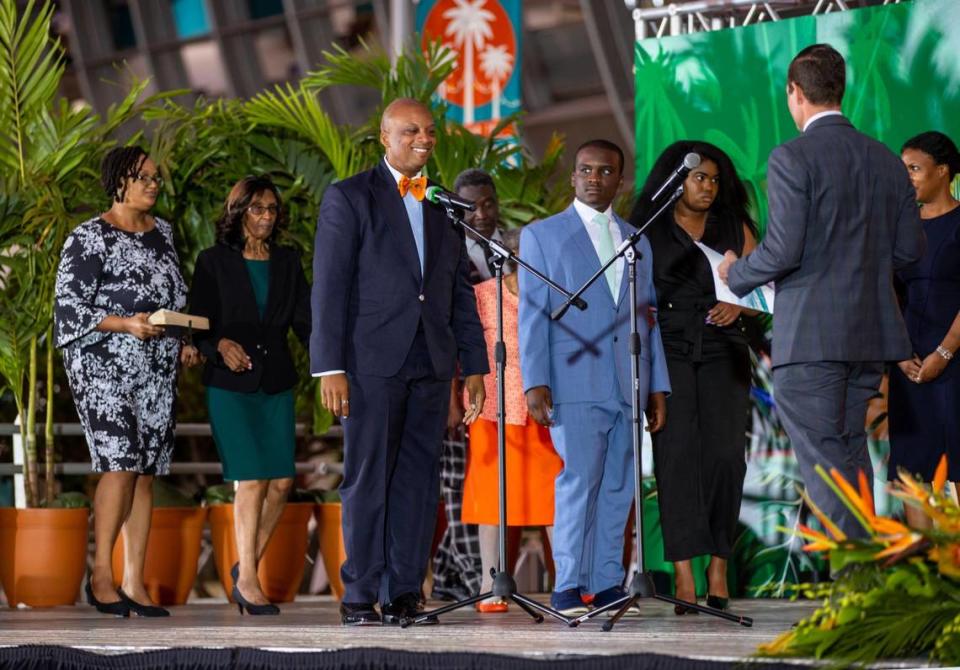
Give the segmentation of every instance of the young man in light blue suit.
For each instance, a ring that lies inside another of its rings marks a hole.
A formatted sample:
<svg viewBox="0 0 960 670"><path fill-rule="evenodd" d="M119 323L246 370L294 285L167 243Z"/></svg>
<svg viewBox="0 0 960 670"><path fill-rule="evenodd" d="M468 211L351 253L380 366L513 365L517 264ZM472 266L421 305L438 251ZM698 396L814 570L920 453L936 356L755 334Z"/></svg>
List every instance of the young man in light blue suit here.
<svg viewBox="0 0 960 670"><path fill-rule="evenodd" d="M581 594L594 594L593 606L601 607L622 597L624 528L634 494L629 340L630 316L626 262L621 258L583 294L587 310L570 309L560 321L551 321L550 314L564 299L528 273L520 272L519 334L522 377L530 414L538 423L550 427L553 443L565 466L556 479L553 553L557 579L550 605L568 616L586 613ZM571 291L582 285L635 229L612 212L611 204L622 184L623 152L615 143L595 139L578 147L572 179L577 199L564 212L527 226L521 234L521 257ZM665 394L671 391L659 329L651 315L656 304L650 246L645 236L637 243L638 325L641 340L640 393L651 433L660 430L666 421Z"/></svg>

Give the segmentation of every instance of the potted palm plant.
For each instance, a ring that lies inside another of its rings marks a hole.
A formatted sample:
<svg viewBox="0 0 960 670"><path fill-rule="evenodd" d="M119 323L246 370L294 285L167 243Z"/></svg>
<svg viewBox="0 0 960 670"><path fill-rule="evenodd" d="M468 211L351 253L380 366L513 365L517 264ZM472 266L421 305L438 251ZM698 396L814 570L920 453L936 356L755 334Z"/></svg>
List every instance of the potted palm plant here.
<svg viewBox="0 0 960 670"><path fill-rule="evenodd" d="M64 52L58 39L50 37L54 3L29 1L20 13L16 0L0 0L0 105L0 303L4 316L0 323L0 379L13 395L20 421L20 444L23 451L26 509L0 509L0 578L9 603L45 606L74 603L85 568L89 511L73 497L57 496L54 473L53 380L55 357L52 333L53 290L60 249L79 213L93 204L88 165L95 164L116 128L134 115L147 82L135 83L124 101L112 109L103 121L87 107L73 108L56 96L64 68ZM37 388L42 373L45 377L46 397L44 441L45 481L41 490L38 462L37 431Z"/></svg>

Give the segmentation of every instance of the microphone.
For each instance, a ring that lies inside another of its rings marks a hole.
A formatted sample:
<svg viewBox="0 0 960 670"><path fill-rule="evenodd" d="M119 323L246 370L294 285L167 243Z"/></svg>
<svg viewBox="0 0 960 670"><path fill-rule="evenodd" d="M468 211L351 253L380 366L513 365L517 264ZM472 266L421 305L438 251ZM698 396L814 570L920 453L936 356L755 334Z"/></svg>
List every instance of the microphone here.
<svg viewBox="0 0 960 670"><path fill-rule="evenodd" d="M654 194L651 199L651 203L655 201L673 184L678 180L683 181L691 170L699 166L701 162L701 156L692 152L685 155L679 168L673 172Z"/></svg>
<svg viewBox="0 0 960 670"><path fill-rule="evenodd" d="M476 210L476 204L472 201L461 197L454 193L445 190L441 187L436 185L427 187L424 198L433 203L468 211L472 211Z"/></svg>

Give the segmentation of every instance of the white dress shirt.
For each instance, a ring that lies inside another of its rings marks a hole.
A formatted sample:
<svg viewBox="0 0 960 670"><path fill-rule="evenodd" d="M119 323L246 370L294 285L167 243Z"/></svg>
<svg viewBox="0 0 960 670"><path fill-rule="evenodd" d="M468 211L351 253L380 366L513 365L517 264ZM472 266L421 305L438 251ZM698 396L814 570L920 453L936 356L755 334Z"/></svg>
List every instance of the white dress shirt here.
<svg viewBox="0 0 960 670"><path fill-rule="evenodd" d="M468 235L466 237L466 246L468 255L470 260L484 280L489 279L493 276L487 263L483 245ZM491 236L491 239L502 242L502 232L498 226ZM508 274L506 267L503 274Z"/></svg>
<svg viewBox="0 0 960 670"><path fill-rule="evenodd" d="M609 229L613 240L614 249L618 248L623 240L620 228L614 217L612 206L601 212L575 199L574 207L585 227L595 251L601 264L607 261L607 258L600 258L600 229L594 219L597 215L602 213L607 217ZM625 259L621 255L613 264L618 277L623 277ZM615 303L619 296L614 296Z"/></svg>

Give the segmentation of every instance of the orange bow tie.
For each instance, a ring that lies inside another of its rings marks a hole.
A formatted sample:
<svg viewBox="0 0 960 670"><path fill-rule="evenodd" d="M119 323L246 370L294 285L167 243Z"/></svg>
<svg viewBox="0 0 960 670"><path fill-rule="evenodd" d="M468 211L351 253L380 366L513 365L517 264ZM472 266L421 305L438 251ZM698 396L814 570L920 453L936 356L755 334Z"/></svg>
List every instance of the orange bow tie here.
<svg viewBox="0 0 960 670"><path fill-rule="evenodd" d="M427 183L427 179L423 176L417 177L412 179L404 175L398 183L399 191L402 198L409 192L414 196L417 201L424 200Z"/></svg>

